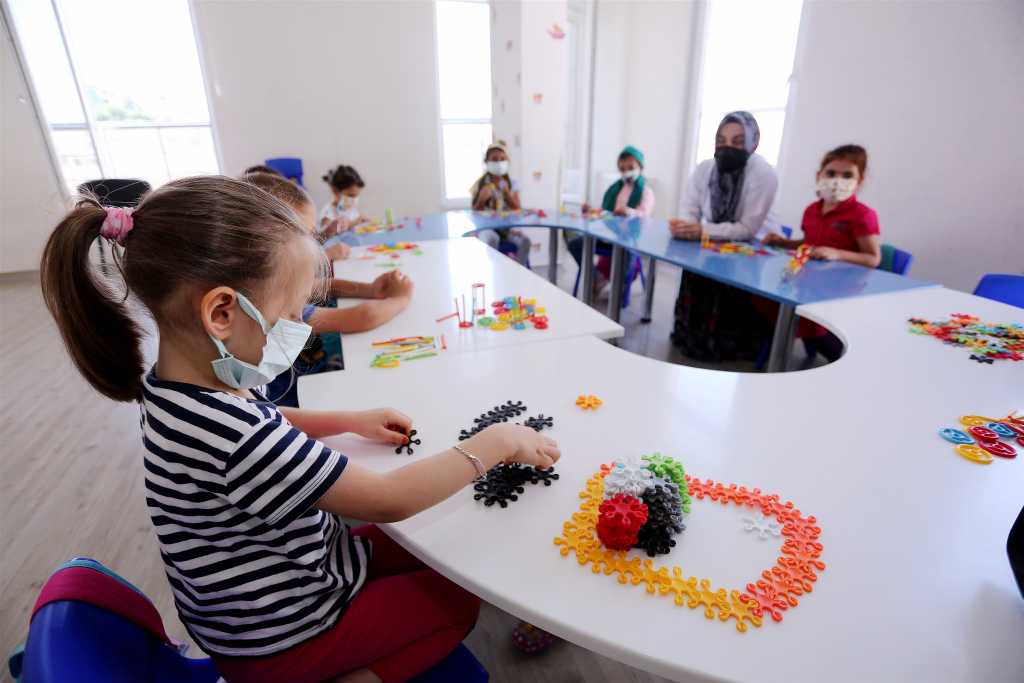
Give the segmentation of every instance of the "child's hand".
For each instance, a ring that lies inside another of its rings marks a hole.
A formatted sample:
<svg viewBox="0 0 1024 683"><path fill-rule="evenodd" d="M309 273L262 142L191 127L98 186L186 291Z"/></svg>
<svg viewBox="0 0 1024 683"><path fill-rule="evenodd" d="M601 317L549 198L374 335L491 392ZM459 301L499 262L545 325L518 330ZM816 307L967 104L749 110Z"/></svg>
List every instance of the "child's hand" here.
<svg viewBox="0 0 1024 683"><path fill-rule="evenodd" d="M783 246L788 241L783 237L773 232L768 232L762 240L762 243L767 246Z"/></svg>
<svg viewBox="0 0 1024 683"><path fill-rule="evenodd" d="M553 440L525 426L508 423L504 423L491 426L463 443L471 453L476 448L494 449L500 455L499 460L505 462L516 462L545 469L551 467L561 456L557 443Z"/></svg>
<svg viewBox="0 0 1024 683"><path fill-rule="evenodd" d="M331 261L348 259L351 252L351 247L344 243L336 243L325 248L325 253Z"/></svg>
<svg viewBox="0 0 1024 683"><path fill-rule="evenodd" d="M691 222L681 219L669 219L669 228L672 235L675 239L694 240L700 239L702 232L702 227L700 223Z"/></svg>
<svg viewBox="0 0 1024 683"><path fill-rule="evenodd" d="M613 211L613 215L624 217L628 216L628 214L625 208L618 208Z"/></svg>
<svg viewBox="0 0 1024 683"><path fill-rule="evenodd" d="M589 214L592 208L588 203L584 202L581 206L581 213L584 214Z"/></svg>
<svg viewBox="0 0 1024 683"><path fill-rule="evenodd" d="M494 195L495 189L495 185L488 183L482 187L479 193L478 198L481 200L488 200Z"/></svg>
<svg viewBox="0 0 1024 683"><path fill-rule="evenodd" d="M373 298L380 299L399 297L411 297L413 288L413 284L410 278L396 269L383 274L377 277L371 284L371 291Z"/></svg>
<svg viewBox="0 0 1024 683"><path fill-rule="evenodd" d="M392 409L383 408L353 413L346 425L346 431L361 435L366 438L385 442L397 445L406 443L408 439L407 435L413 426L410 418L402 413Z"/></svg>
<svg viewBox="0 0 1024 683"><path fill-rule="evenodd" d="M813 248L811 255L812 258L820 260L834 261L839 259L840 257L839 251L835 248L823 246L818 246Z"/></svg>

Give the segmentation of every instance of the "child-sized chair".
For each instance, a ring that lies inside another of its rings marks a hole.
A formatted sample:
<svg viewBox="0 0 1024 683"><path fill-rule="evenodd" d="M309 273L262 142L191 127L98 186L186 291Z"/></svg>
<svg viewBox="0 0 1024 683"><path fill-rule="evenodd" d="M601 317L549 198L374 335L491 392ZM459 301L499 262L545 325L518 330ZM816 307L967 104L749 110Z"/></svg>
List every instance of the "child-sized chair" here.
<svg viewBox="0 0 1024 683"><path fill-rule="evenodd" d="M300 187L304 187L303 178L303 167L301 158L282 157L266 159L265 164L283 175L287 178L295 181Z"/></svg>
<svg viewBox="0 0 1024 683"><path fill-rule="evenodd" d="M877 268L883 270L899 275L907 275L912 264L914 258L912 253L897 248L889 244L881 244L881 260Z"/></svg>
<svg viewBox="0 0 1024 683"><path fill-rule="evenodd" d="M641 255L626 251L631 258L624 279L622 298L622 308L628 308L631 300L631 288L638 275L645 290L647 286ZM595 244L595 256L601 256L610 257L612 253L612 247L608 244L599 243ZM577 270L573 291L573 297L577 296L582 274L582 265Z"/></svg>
<svg viewBox="0 0 1024 683"><path fill-rule="evenodd" d="M990 273L983 276L974 291L974 295L1002 302L1014 306L1024 308L1024 275Z"/></svg>
<svg viewBox="0 0 1024 683"><path fill-rule="evenodd" d="M504 255L516 258L518 254L518 245L511 241L507 240L500 240L498 246L498 251ZM531 268L529 261L529 254L527 254L523 264L527 269Z"/></svg>
<svg viewBox="0 0 1024 683"><path fill-rule="evenodd" d="M159 614L148 598L129 582L97 561L89 558L75 558L60 566L43 586L32 613L27 643L10 657L8 664L11 676L19 683L139 683L214 683L223 681L210 658L193 659L185 657L180 647L167 636ZM435 666L412 679L412 683L487 683L489 674L464 645L460 645Z"/></svg>

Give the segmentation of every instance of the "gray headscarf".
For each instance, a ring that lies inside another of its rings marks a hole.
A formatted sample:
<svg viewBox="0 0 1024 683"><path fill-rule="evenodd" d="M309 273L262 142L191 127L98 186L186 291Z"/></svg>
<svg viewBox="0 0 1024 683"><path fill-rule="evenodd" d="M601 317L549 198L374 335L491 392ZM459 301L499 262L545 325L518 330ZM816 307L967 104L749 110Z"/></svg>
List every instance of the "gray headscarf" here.
<svg viewBox="0 0 1024 683"><path fill-rule="evenodd" d="M711 221L715 223L735 221L744 179L745 166L735 171L727 173L720 173L717 164L713 168L709 180L711 215ZM716 134L728 123L738 123L744 128L745 148L748 155L753 154L758 145L760 136L758 124L752 115L745 111L735 111L725 115L719 125Z"/></svg>

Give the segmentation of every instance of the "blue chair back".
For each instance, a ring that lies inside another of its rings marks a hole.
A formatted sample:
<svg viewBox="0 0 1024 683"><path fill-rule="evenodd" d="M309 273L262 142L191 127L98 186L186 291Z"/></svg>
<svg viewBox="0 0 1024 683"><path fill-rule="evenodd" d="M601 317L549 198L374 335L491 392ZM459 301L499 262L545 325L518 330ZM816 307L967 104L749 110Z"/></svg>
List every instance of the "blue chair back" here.
<svg viewBox="0 0 1024 683"><path fill-rule="evenodd" d="M410 679L408 683L487 683L490 675L464 644L460 644L444 659L430 669Z"/></svg>
<svg viewBox="0 0 1024 683"><path fill-rule="evenodd" d="M973 293L978 296L1002 302L1014 306L1024 308L1024 275L990 273L983 276Z"/></svg>
<svg viewBox="0 0 1024 683"><path fill-rule="evenodd" d="M288 178L296 181L300 186L304 187L303 178L303 167L301 158L281 157L283 158L273 158L265 160L265 164Z"/></svg>
<svg viewBox="0 0 1024 683"><path fill-rule="evenodd" d="M781 230L783 234L786 239L792 239L793 230L790 226L781 226Z"/></svg>
<svg viewBox="0 0 1024 683"><path fill-rule="evenodd" d="M882 257L878 267L880 269L888 271L898 275L907 275L914 259L913 254L895 247L889 244L883 244L881 247Z"/></svg>

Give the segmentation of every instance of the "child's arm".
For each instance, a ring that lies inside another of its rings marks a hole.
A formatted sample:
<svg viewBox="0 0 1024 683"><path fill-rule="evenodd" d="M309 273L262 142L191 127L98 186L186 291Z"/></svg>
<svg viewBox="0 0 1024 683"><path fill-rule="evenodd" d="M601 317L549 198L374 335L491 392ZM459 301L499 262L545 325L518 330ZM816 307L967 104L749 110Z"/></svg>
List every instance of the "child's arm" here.
<svg viewBox="0 0 1024 683"><path fill-rule="evenodd" d="M331 297L336 298L353 298L382 299L402 296L411 297L413 287L411 279L398 270L394 269L379 276L372 283L365 283L339 279L332 280L331 289Z"/></svg>
<svg viewBox="0 0 1024 683"><path fill-rule="evenodd" d="M330 289L330 296L333 298L359 298L363 299L378 298L372 293L373 287L373 283L360 282L336 278L331 280Z"/></svg>
<svg viewBox="0 0 1024 683"><path fill-rule="evenodd" d="M411 300L409 296L398 296L380 300L370 300L352 307L342 308L317 308L308 321L316 333L340 332L344 334L368 331L377 328L392 319L406 308Z"/></svg>
<svg viewBox="0 0 1024 683"><path fill-rule="evenodd" d="M344 260L348 258L351 252L351 248L349 245L342 242L338 242L329 246L324 246L324 252L331 261Z"/></svg>
<svg viewBox="0 0 1024 683"><path fill-rule="evenodd" d="M482 210L486 209L491 199L495 189L493 184L488 183L481 188L472 206L472 210Z"/></svg>
<svg viewBox="0 0 1024 683"><path fill-rule="evenodd" d="M775 246L790 249L796 249L804 243L804 239L788 239L773 232L768 232L762 240L762 243L769 246Z"/></svg>
<svg viewBox="0 0 1024 683"><path fill-rule="evenodd" d="M503 191L504 200L506 207L510 210L519 210L521 207L520 195L518 191L514 191L509 188L504 188Z"/></svg>
<svg viewBox="0 0 1024 683"><path fill-rule="evenodd" d="M823 260L836 260L872 268L876 268L881 261L880 237L876 234L856 237L859 251L856 252L828 247L815 247L812 253L812 257Z"/></svg>
<svg viewBox="0 0 1024 683"><path fill-rule="evenodd" d="M382 409L362 411L315 411L279 406L279 410L291 424L311 438L315 439L346 433L356 433L368 438L399 444L406 443L408 433L412 426L412 420L405 415L392 409Z"/></svg>
<svg viewBox="0 0 1024 683"><path fill-rule="evenodd" d="M380 473L350 461L342 474L315 505L324 511L375 523L401 521L446 499L473 481L479 474L473 462L461 452L452 448L391 471ZM547 469L559 459L560 451L554 441L524 426L505 423L492 426L460 443L460 447L478 459L483 469L487 470L502 461L523 463Z"/></svg>

